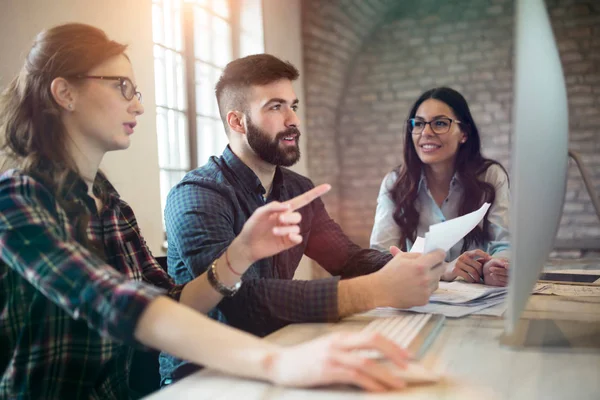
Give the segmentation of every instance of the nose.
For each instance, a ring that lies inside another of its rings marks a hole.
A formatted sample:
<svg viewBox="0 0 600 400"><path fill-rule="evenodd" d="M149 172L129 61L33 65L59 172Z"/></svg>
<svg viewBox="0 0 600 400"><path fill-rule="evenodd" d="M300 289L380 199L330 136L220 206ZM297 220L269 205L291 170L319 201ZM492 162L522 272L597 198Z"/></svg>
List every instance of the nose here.
<svg viewBox="0 0 600 400"><path fill-rule="evenodd" d="M135 97L131 101L129 109L130 113L137 115L140 115L144 113L144 109L143 105L137 96L133 96Z"/></svg>
<svg viewBox="0 0 600 400"><path fill-rule="evenodd" d="M290 107L286 120L286 127L294 127L298 128L300 123L299 117L298 116L296 112L291 108Z"/></svg>
<svg viewBox="0 0 600 400"><path fill-rule="evenodd" d="M427 123L426 123L422 133L423 136L427 135L428 136L434 136L435 134L432 129L431 126L431 122Z"/></svg>

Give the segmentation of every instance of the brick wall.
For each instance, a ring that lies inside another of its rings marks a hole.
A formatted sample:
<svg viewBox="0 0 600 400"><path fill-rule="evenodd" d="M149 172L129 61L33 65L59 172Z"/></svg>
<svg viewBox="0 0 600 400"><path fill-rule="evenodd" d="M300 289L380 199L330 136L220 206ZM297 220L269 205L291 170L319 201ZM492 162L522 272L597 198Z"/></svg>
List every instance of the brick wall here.
<svg viewBox="0 0 600 400"><path fill-rule="evenodd" d="M412 104L423 91L435 86L448 85L462 92L468 100L482 136L484 154L501 162L509 169L512 100L513 0L493 0L349 1L304 0L303 30L307 118L309 126L308 163L311 176L316 183L331 182L338 190L326 200L329 211L357 243L367 247L373 220L378 190L382 179L401 159L401 143L403 123ZM570 147L580 152L592 174L596 190L600 192L600 1L547 0L567 82L570 111ZM576 168L569 169L568 191L558 239L575 239L600 243L600 226Z"/></svg>
<svg viewBox="0 0 600 400"><path fill-rule="evenodd" d="M304 69L305 94L306 98L303 102L306 108L307 122L307 131L311 133L307 145L308 150L307 159L311 177L317 182L328 182L334 185L333 190L324 199L328 209L333 218L340 221L339 210L339 197L342 188L339 184L340 162L338 148L338 111L342 97L345 91L347 78L354 63L354 59L364 44L365 39L369 37L385 17L385 11L391 8L396 0L311 0L307 1L303 0L302 5Z"/></svg>

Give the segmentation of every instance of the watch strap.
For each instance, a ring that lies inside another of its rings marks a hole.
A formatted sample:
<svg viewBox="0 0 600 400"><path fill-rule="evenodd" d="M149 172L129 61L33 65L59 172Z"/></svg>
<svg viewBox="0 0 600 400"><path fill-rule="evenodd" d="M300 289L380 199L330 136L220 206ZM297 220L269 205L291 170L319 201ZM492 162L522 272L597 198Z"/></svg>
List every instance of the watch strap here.
<svg viewBox="0 0 600 400"><path fill-rule="evenodd" d="M224 297L230 297L234 295L239 289L241 285L241 280L232 287L227 286L220 281L217 271L216 266L216 259L209 268L207 272L207 276L208 280L212 287Z"/></svg>

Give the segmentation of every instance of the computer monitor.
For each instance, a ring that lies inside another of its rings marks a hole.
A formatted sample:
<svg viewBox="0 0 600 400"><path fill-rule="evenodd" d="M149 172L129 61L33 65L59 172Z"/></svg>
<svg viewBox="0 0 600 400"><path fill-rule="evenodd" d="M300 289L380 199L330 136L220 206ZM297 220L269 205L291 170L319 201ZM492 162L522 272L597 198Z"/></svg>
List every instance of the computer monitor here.
<svg viewBox="0 0 600 400"><path fill-rule="evenodd" d="M511 183L511 211L510 224L512 257L505 328L509 335L513 332L534 286L552 248L557 232L564 201L568 162L568 109L565 82L558 51L544 0L516 0L513 124Z"/></svg>

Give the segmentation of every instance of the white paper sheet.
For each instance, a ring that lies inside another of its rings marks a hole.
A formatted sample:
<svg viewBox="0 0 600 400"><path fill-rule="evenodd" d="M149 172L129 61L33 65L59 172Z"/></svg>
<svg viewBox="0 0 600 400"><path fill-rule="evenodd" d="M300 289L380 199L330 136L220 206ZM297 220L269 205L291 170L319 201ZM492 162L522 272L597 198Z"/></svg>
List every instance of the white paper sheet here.
<svg viewBox="0 0 600 400"><path fill-rule="evenodd" d="M422 253L424 252L425 243L425 239L422 237L418 236L415 241L410 250L411 253L415 252Z"/></svg>
<svg viewBox="0 0 600 400"><path fill-rule="evenodd" d="M432 303L431 302L424 306L414 307L407 310L409 311L423 313L441 314L451 318L458 318L473 314L485 309L504 302L504 297L498 297L486 301L482 301L480 304L472 306L458 305L454 304Z"/></svg>
<svg viewBox="0 0 600 400"><path fill-rule="evenodd" d="M425 236L425 241L424 252L427 253L437 249L441 249L445 251L449 250L475 227L482 220L490 206L490 203L484 203L480 209L465 215L437 224L431 225Z"/></svg>
<svg viewBox="0 0 600 400"><path fill-rule="evenodd" d="M587 296L595 297L600 296L600 286L583 285L559 284L553 284L537 283L534 292L536 293L549 295L568 296L574 297Z"/></svg>
<svg viewBox="0 0 600 400"><path fill-rule="evenodd" d="M503 301L497 304L472 313L472 315L482 315L487 316L502 317L505 312L506 312L507 308L507 302Z"/></svg>
<svg viewBox="0 0 600 400"><path fill-rule="evenodd" d="M449 304L456 304L471 303L479 299L492 295L496 297L499 295L504 295L508 290L504 287L500 287L488 286L481 284L454 281L452 282L439 282L439 288L430 296L430 302L433 302Z"/></svg>

